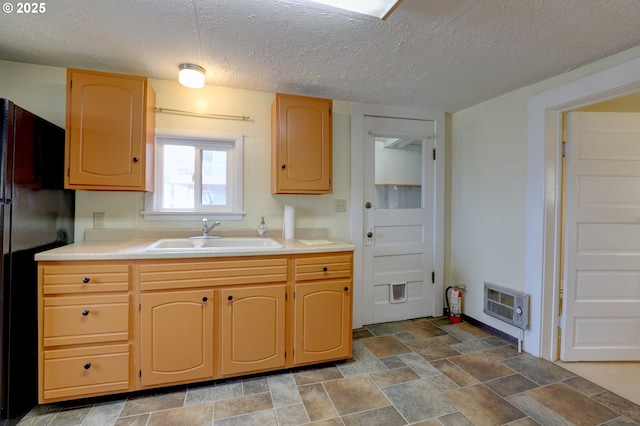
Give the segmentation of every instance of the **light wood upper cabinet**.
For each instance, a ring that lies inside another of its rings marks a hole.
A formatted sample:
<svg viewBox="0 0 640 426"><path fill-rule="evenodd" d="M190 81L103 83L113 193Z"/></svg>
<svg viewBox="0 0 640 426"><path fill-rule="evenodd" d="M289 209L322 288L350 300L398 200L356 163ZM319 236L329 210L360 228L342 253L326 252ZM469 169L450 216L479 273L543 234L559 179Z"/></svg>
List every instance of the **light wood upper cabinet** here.
<svg viewBox="0 0 640 426"><path fill-rule="evenodd" d="M332 192L332 99L327 99L288 95L278 93L272 105L272 144L271 148L272 168L272 193L285 194L328 194Z"/></svg>
<svg viewBox="0 0 640 426"><path fill-rule="evenodd" d="M141 294L141 386L176 383L191 380L206 379L213 376L213 290L204 289L191 291L176 291L145 294Z"/></svg>
<svg viewBox="0 0 640 426"><path fill-rule="evenodd" d="M250 287L224 288L220 290L221 296L221 319L220 323L221 337L221 372L224 376L285 367L285 300L286 286L282 284Z"/></svg>
<svg viewBox="0 0 640 426"><path fill-rule="evenodd" d="M154 182L153 178L155 123L155 94L147 78L74 69L67 69L66 145L65 159L66 163L65 188L75 189L134 191L153 191Z"/></svg>

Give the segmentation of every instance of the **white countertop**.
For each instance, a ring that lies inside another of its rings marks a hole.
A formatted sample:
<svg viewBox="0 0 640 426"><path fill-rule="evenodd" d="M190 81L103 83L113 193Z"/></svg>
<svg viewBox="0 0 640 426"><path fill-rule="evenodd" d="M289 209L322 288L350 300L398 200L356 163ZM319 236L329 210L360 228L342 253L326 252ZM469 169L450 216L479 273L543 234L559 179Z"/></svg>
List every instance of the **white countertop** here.
<svg viewBox="0 0 640 426"><path fill-rule="evenodd" d="M298 239L292 240L284 240L280 238L272 238L283 246L282 248L223 251L172 251L158 252L144 251L148 246L154 243L159 239L102 240L95 240L83 241L36 254L35 261L71 261L104 260L153 259L201 258L212 257L271 255L306 254L347 251L353 251L356 247L349 243L331 240L332 244L311 245L303 244Z"/></svg>

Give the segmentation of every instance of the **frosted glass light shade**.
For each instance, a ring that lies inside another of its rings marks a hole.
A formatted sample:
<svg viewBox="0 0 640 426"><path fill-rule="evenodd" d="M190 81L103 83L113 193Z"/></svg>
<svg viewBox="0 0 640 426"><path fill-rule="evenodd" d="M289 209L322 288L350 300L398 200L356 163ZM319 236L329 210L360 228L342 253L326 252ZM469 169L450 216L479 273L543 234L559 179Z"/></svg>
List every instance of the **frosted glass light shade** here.
<svg viewBox="0 0 640 426"><path fill-rule="evenodd" d="M205 70L200 66L193 64L185 64L180 65L179 77L178 79L181 84L187 87L192 88L199 88L203 87L205 82L205 78L204 74Z"/></svg>

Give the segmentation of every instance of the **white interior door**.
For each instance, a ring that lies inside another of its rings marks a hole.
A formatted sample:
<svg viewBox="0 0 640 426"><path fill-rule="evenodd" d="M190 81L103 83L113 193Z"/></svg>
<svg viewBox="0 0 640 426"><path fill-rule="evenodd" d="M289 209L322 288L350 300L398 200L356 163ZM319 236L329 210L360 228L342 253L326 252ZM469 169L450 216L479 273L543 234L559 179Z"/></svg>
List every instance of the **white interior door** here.
<svg viewBox="0 0 640 426"><path fill-rule="evenodd" d="M433 301L434 287L432 283L434 235L434 125L433 121L365 117L364 166L364 236L363 247L365 311L363 317L365 324L387 322L433 315Z"/></svg>
<svg viewBox="0 0 640 426"><path fill-rule="evenodd" d="M600 113L572 112L568 116L565 264L565 280L563 301L564 321L562 336L561 359L565 361L640 360L640 113Z"/></svg>

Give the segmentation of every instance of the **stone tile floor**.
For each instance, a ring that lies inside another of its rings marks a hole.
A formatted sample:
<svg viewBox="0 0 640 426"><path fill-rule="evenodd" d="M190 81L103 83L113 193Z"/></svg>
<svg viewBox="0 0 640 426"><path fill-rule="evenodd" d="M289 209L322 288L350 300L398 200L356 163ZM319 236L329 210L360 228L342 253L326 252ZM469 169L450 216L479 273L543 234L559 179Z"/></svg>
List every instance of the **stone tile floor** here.
<svg viewBox="0 0 640 426"><path fill-rule="evenodd" d="M388 426L412 424L429 426L442 425L640 425L640 407L554 364L517 351L514 346L467 323L449 324L446 318L425 318L414 320L373 325L354 331L353 356L351 360L313 367L276 372L260 376L222 381L149 394L131 396L85 406L58 404L36 407L18 425L69 426L75 425L116 426L135 425L189 426L206 425L375 425Z"/></svg>

